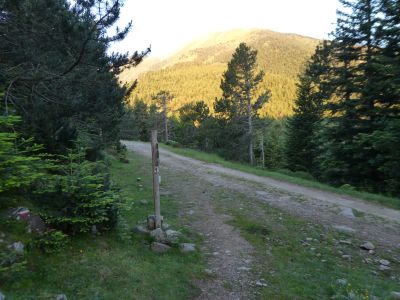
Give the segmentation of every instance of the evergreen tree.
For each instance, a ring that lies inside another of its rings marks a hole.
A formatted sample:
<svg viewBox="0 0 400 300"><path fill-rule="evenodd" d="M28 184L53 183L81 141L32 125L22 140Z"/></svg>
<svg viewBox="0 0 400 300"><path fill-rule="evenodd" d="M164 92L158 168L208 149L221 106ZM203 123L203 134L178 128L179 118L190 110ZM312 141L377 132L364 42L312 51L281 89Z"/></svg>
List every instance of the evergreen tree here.
<svg viewBox="0 0 400 300"><path fill-rule="evenodd" d="M173 100L174 96L169 92L164 90L162 90L152 97L161 113L163 121L164 142L168 142L169 138L168 123L169 103Z"/></svg>
<svg viewBox="0 0 400 300"><path fill-rule="evenodd" d="M314 140L316 130L319 123L323 117L323 104L329 97L329 88L326 83L326 77L329 71L329 45L325 41L322 45L318 46L315 53L308 64L303 74L299 77L299 81L295 106L294 114L287 122L287 138L285 150L286 160L287 167L294 171L301 171L312 172L315 168L316 146Z"/></svg>
<svg viewBox="0 0 400 300"><path fill-rule="evenodd" d="M256 65L257 51L252 49L244 43L241 43L235 51L228 65L228 69L223 75L220 87L223 92L222 98L216 101L214 107L215 111L224 125L226 130L235 134L230 138L242 140L240 141L232 141L236 144L243 144L243 141L247 146L248 160L250 164L254 164L253 135L254 130L253 123L253 118L257 116L258 112L262 107L270 98L270 92L266 91L257 97L257 88L265 74L261 71L256 74ZM235 148L235 152L241 149ZM229 142L230 146L234 146Z"/></svg>

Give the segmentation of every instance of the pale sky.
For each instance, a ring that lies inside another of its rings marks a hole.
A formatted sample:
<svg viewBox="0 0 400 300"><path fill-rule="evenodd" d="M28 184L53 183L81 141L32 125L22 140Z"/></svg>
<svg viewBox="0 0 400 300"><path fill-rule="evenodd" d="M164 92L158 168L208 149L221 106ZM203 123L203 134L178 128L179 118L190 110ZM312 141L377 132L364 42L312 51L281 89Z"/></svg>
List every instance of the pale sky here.
<svg viewBox="0 0 400 300"><path fill-rule="evenodd" d="M336 10L339 6L338 0L200 0L125 0L119 23L121 27L129 21L133 20L133 28L125 40L112 46L112 50L121 52L143 50L151 44L152 52L151 56L167 56L178 50L186 44L206 34L221 31L243 28L259 28L288 33L293 33L318 38L327 38L329 33L333 30L336 19Z"/></svg>

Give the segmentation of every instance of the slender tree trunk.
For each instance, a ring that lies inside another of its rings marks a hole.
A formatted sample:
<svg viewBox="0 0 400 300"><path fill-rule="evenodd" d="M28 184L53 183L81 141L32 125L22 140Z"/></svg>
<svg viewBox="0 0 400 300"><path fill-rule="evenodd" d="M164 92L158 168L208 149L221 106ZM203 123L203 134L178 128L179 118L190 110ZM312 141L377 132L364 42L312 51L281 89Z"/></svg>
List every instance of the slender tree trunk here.
<svg viewBox="0 0 400 300"><path fill-rule="evenodd" d="M265 158L264 143L264 138L263 133L261 134L260 143L261 155L262 167L265 167Z"/></svg>
<svg viewBox="0 0 400 300"><path fill-rule="evenodd" d="M167 102L165 98L164 100L163 107L164 129L164 136L165 142L168 142L169 137L168 134L168 127L167 110Z"/></svg>
<svg viewBox="0 0 400 300"><path fill-rule="evenodd" d="M253 134L252 117L251 100L250 93L248 90L247 94L248 114L248 127L249 143L248 147L249 155L249 161L252 166L254 163L253 143Z"/></svg>

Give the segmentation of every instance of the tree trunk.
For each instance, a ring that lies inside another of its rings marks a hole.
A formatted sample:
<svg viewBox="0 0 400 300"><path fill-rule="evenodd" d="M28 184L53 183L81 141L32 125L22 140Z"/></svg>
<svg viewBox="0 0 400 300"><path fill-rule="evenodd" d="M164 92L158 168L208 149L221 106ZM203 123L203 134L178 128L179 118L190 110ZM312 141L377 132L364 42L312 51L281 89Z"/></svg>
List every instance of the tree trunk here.
<svg viewBox="0 0 400 300"><path fill-rule="evenodd" d="M264 137L262 132L260 142L261 155L262 167L265 167L265 158L264 143Z"/></svg>
<svg viewBox="0 0 400 300"><path fill-rule="evenodd" d="M165 142L168 142L169 137L168 134L168 127L167 110L167 101L168 100L164 99L163 107L164 129L164 136Z"/></svg>
<svg viewBox="0 0 400 300"><path fill-rule="evenodd" d="M252 137L253 137L252 131L253 133L252 121L252 117L251 102L250 93L248 90L247 94L248 98L247 100L248 108L248 127L249 143L248 147L249 155L249 161L250 165L254 165L254 160L253 145L253 141Z"/></svg>

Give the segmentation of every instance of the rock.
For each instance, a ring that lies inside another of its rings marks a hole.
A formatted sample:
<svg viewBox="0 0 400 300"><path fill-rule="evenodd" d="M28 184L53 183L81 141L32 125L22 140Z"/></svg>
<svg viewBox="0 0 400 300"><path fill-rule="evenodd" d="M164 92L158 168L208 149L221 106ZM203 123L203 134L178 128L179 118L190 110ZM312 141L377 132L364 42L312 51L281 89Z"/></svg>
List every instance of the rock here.
<svg viewBox="0 0 400 300"><path fill-rule="evenodd" d="M164 232L161 228L157 228L151 231L150 232L150 236L157 242L164 242L166 241L166 237Z"/></svg>
<svg viewBox="0 0 400 300"><path fill-rule="evenodd" d="M150 231L143 225L139 225L135 226L132 230L133 232L137 234L141 234L146 235L150 233Z"/></svg>
<svg viewBox="0 0 400 300"><path fill-rule="evenodd" d="M24 253L24 246L22 242L18 241L19 242L15 242L8 246L8 249L10 249L14 251L19 255L23 255Z"/></svg>
<svg viewBox="0 0 400 300"><path fill-rule="evenodd" d="M164 253L170 250L171 248L171 247L165 244L157 242L153 242L151 245L151 249L153 252L160 253Z"/></svg>
<svg viewBox="0 0 400 300"><path fill-rule="evenodd" d="M241 267L240 267L236 270L241 271L250 271L251 269L251 268L243 266Z"/></svg>
<svg viewBox="0 0 400 300"><path fill-rule="evenodd" d="M171 225L170 225L166 223L162 223L162 229L166 231L167 230L171 228Z"/></svg>
<svg viewBox="0 0 400 300"><path fill-rule="evenodd" d="M195 244L191 243L182 243L181 245L180 243L180 248L182 252L192 252L196 251Z"/></svg>
<svg viewBox="0 0 400 300"><path fill-rule="evenodd" d="M210 269L205 269L204 272L209 275L212 275L214 272Z"/></svg>
<svg viewBox="0 0 400 300"><path fill-rule="evenodd" d="M150 230L154 230L156 227L156 217L153 215L149 215L147 218L147 228Z"/></svg>
<svg viewBox="0 0 400 300"><path fill-rule="evenodd" d="M352 208L347 207L343 207L341 212L340 214L346 217L351 218L355 218L355 216L353 212Z"/></svg>
<svg viewBox="0 0 400 300"><path fill-rule="evenodd" d="M368 253L372 255L376 253L375 252L374 250L369 250Z"/></svg>
<svg viewBox="0 0 400 300"><path fill-rule="evenodd" d="M29 219L28 220L28 231L29 233L33 232L41 236L42 235L43 235L46 230L46 225L41 217L37 215L31 215Z"/></svg>
<svg viewBox="0 0 400 300"><path fill-rule="evenodd" d="M382 259L378 261L380 262L379 263L382 265L389 266L390 264L391 263L387 260Z"/></svg>
<svg viewBox="0 0 400 300"><path fill-rule="evenodd" d="M392 291L390 294L390 298L388 299L396 299L396 300L400 299L400 292Z"/></svg>
<svg viewBox="0 0 400 300"><path fill-rule="evenodd" d="M137 179L137 182L140 182L141 180L141 178L139 176Z"/></svg>
<svg viewBox="0 0 400 300"><path fill-rule="evenodd" d="M389 271L392 269L388 266L384 265L380 265L379 268L380 271Z"/></svg>
<svg viewBox="0 0 400 300"><path fill-rule="evenodd" d="M342 255L343 260L344 259L348 259L347 260L351 261L352 258L351 255Z"/></svg>
<svg viewBox="0 0 400 300"><path fill-rule="evenodd" d="M356 230L347 226L343 225L333 225L332 227L338 231L340 232L347 233L355 233L356 231Z"/></svg>
<svg viewBox="0 0 400 300"><path fill-rule="evenodd" d="M92 235L97 235L98 233L97 226L96 225L92 225L91 230Z"/></svg>
<svg viewBox="0 0 400 300"><path fill-rule="evenodd" d="M5 296L0 290L0 300L5 300Z"/></svg>
<svg viewBox="0 0 400 300"><path fill-rule="evenodd" d="M255 282L256 286L261 287L267 287L268 286L267 283L263 282L259 280Z"/></svg>
<svg viewBox="0 0 400 300"><path fill-rule="evenodd" d="M194 213L193 209L192 211L191 209L188 213L189 215L193 215Z"/></svg>
<svg viewBox="0 0 400 300"><path fill-rule="evenodd" d="M169 229L165 231L167 241L174 244L178 243L181 233L177 231L170 229Z"/></svg>
<svg viewBox="0 0 400 300"><path fill-rule="evenodd" d="M143 199L141 201L140 199L140 204L143 205L148 205L149 202L147 200Z"/></svg>
<svg viewBox="0 0 400 300"><path fill-rule="evenodd" d="M67 300L67 296L64 294L59 294L56 296L56 300Z"/></svg>
<svg viewBox="0 0 400 300"><path fill-rule="evenodd" d="M373 244L370 242L365 242L364 244L360 245L360 248L364 250L374 250L375 248L374 244Z"/></svg>
<svg viewBox="0 0 400 300"><path fill-rule="evenodd" d="M351 241L347 240L339 240L339 243L342 244L351 245L352 244Z"/></svg>
<svg viewBox="0 0 400 300"><path fill-rule="evenodd" d="M341 278L342 279L337 279L336 282L338 285L342 285L343 286L347 285L348 282L347 279Z"/></svg>
<svg viewBox="0 0 400 300"><path fill-rule="evenodd" d="M4 240L2 239L0 239L0 243L4 243Z"/></svg>
<svg viewBox="0 0 400 300"><path fill-rule="evenodd" d="M213 252L214 257L215 256L219 255L219 252Z"/></svg>
<svg viewBox="0 0 400 300"><path fill-rule="evenodd" d="M4 232L0 232L0 238L5 238L5 236L6 236Z"/></svg>

